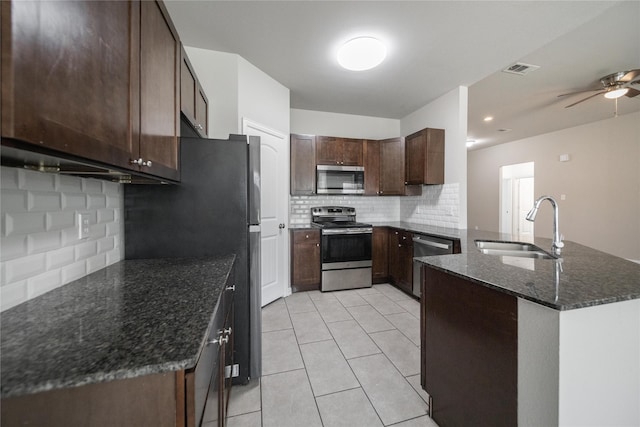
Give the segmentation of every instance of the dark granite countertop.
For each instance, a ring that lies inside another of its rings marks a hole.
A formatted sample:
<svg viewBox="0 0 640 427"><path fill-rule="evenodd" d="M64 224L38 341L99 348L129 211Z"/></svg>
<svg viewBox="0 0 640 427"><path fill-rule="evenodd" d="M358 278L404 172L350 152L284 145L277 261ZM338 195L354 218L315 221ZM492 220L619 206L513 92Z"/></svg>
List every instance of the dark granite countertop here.
<svg viewBox="0 0 640 427"><path fill-rule="evenodd" d="M1 397L8 397L150 374L193 368L201 351L210 322L233 265L235 257L231 255L227 257L190 259L125 260L70 283L1 313Z"/></svg>
<svg viewBox="0 0 640 427"><path fill-rule="evenodd" d="M475 246L475 239L515 241L526 241L535 244L546 252L551 250L551 239L542 238L528 239L518 239L506 234L491 232L468 230L457 230L461 243L462 254L417 258L422 262L435 268L471 281L557 310L568 310L640 298L640 265L630 261L566 240L559 260L525 258L482 254Z"/></svg>
<svg viewBox="0 0 640 427"><path fill-rule="evenodd" d="M373 222L372 226L383 226L395 228L417 233L455 240L460 240L466 230L462 230L453 228L439 227L421 224L399 221L395 222Z"/></svg>

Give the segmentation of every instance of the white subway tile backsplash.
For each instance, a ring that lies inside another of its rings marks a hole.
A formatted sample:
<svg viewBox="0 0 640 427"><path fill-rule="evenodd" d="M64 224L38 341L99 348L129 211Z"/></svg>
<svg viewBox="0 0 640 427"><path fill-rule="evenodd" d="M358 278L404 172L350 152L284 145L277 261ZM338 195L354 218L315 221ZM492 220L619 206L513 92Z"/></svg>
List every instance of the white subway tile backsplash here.
<svg viewBox="0 0 640 427"><path fill-rule="evenodd" d="M119 261L124 258L124 228L122 223L123 193L121 184L63 175L48 174L9 167L1 167L0 187L2 218L2 238L0 243L1 297L0 310L5 310L29 299ZM91 224L89 238L78 239L77 216L81 212L90 214Z"/></svg>
<svg viewBox="0 0 640 427"><path fill-rule="evenodd" d="M31 278L27 279L27 291L29 298L34 298L62 285L60 270L52 270Z"/></svg>
<svg viewBox="0 0 640 427"><path fill-rule="evenodd" d="M87 275L86 261L82 260L69 265L65 266L61 268L62 282L65 283L78 279Z"/></svg>
<svg viewBox="0 0 640 427"><path fill-rule="evenodd" d="M60 192L81 193L83 192L82 185L82 181L76 177L64 175L56 175L56 182L55 180L56 187L56 191Z"/></svg>
<svg viewBox="0 0 640 427"><path fill-rule="evenodd" d="M55 191L55 179L56 175L23 170L18 170L19 178L19 188L31 191Z"/></svg>
<svg viewBox="0 0 640 427"><path fill-rule="evenodd" d="M97 242L92 240L93 241L85 241L75 246L75 256L76 260L81 260L86 259L97 254L98 248Z"/></svg>
<svg viewBox="0 0 640 427"><path fill-rule="evenodd" d="M18 212L26 212L28 209L28 194L22 191L18 190L2 189L0 196L0 211L4 213L10 211L15 213Z"/></svg>
<svg viewBox="0 0 640 427"><path fill-rule="evenodd" d="M422 186L423 196L394 197L342 196L290 196L290 202L289 221L291 226L308 224L311 219L310 208L316 206L348 206L356 208L357 220L362 222L395 221L403 221L444 227L459 228L459 203L458 184L447 184L435 186Z"/></svg>
<svg viewBox="0 0 640 427"><path fill-rule="evenodd" d="M4 310L19 304L27 300L28 298L28 293L27 282L28 281L24 280L5 285L0 288L0 310Z"/></svg>
<svg viewBox="0 0 640 427"><path fill-rule="evenodd" d="M39 253L57 249L61 246L61 231L48 231L50 232L38 233L33 233L28 235L28 252L33 254L34 253Z"/></svg>
<svg viewBox="0 0 640 427"><path fill-rule="evenodd" d="M5 226L4 235L8 236L16 234L28 234L46 231L45 218L45 213L31 213L19 212L17 213L6 213L5 216L6 221Z"/></svg>
<svg viewBox="0 0 640 427"><path fill-rule="evenodd" d="M28 254L27 247L27 235L18 235L16 236L12 236L2 237L0 244L0 261L5 261L16 258L25 256Z"/></svg>
<svg viewBox="0 0 640 427"><path fill-rule="evenodd" d="M115 218L115 210L111 209L102 209L97 211L97 222L100 223L110 223L114 222Z"/></svg>
<svg viewBox="0 0 640 427"><path fill-rule="evenodd" d="M86 206L86 195L82 193L62 193L62 209L68 210L79 209L84 209Z"/></svg>
<svg viewBox="0 0 640 427"><path fill-rule="evenodd" d="M98 209L105 208L106 206L106 196L102 194L87 194L87 203L86 207L89 209Z"/></svg>
<svg viewBox="0 0 640 427"><path fill-rule="evenodd" d="M48 212L46 215L46 230L59 230L76 226L76 213L73 211L61 211L59 212Z"/></svg>
<svg viewBox="0 0 640 427"><path fill-rule="evenodd" d="M36 192L28 191L28 207L29 211L34 211L38 212L45 211L59 211L61 208L61 196L59 193L51 192Z"/></svg>
<svg viewBox="0 0 640 427"><path fill-rule="evenodd" d="M98 194L102 193L102 181L89 179L86 179L82 180L82 192L88 194Z"/></svg>
<svg viewBox="0 0 640 427"><path fill-rule="evenodd" d="M92 257L87 260L87 274L89 274L99 270L107 266L106 260L107 260L106 254L102 253Z"/></svg>
<svg viewBox="0 0 640 427"><path fill-rule="evenodd" d="M75 262L75 252L74 248L70 246L71 247L65 247L47 252L46 256L48 269L58 269L63 266L71 264Z"/></svg>
<svg viewBox="0 0 640 427"><path fill-rule="evenodd" d="M4 272L3 283L10 283L29 278L42 273L46 271L46 267L45 254L36 254L34 255L30 255L23 257L14 259L4 262Z"/></svg>
<svg viewBox="0 0 640 427"><path fill-rule="evenodd" d="M0 185L3 190L7 189L18 189L19 185L19 176L18 174L19 170L15 168L8 168L2 167L0 177Z"/></svg>

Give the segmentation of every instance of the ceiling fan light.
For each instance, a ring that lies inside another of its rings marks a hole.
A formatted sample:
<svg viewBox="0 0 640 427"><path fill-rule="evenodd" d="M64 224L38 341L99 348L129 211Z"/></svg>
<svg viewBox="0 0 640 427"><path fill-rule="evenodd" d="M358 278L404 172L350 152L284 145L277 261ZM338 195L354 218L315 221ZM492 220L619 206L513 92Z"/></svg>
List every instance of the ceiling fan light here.
<svg viewBox="0 0 640 427"><path fill-rule="evenodd" d="M630 90L627 88L620 88L610 91L606 92L604 95L605 98L611 99L615 99L623 96Z"/></svg>
<svg viewBox="0 0 640 427"><path fill-rule="evenodd" d="M386 57L386 46L379 40L372 37L358 37L347 42L341 47L338 53L338 61L341 66L349 70L356 71L364 71L378 66Z"/></svg>

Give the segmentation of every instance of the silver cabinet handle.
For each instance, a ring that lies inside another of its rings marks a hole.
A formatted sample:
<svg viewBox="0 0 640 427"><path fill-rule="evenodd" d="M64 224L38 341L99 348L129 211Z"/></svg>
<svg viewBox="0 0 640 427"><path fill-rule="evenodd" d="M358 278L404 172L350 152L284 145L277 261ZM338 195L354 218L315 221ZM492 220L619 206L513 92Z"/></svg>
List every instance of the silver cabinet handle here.
<svg viewBox="0 0 640 427"><path fill-rule="evenodd" d="M201 124L197 124L196 127L198 130L203 130L203 126Z"/></svg>
<svg viewBox="0 0 640 427"><path fill-rule="evenodd" d="M229 338L226 334L225 336L222 336L216 339L211 340L207 342L207 345L216 344L220 345L221 346L226 343L228 342Z"/></svg>
<svg viewBox="0 0 640 427"><path fill-rule="evenodd" d="M316 246L318 247L321 245L318 243L316 243Z"/></svg>
<svg viewBox="0 0 640 427"><path fill-rule="evenodd" d="M424 245L438 248L447 250L450 249L450 245L429 240L425 240L418 237L413 237L413 242Z"/></svg>
<svg viewBox="0 0 640 427"><path fill-rule="evenodd" d="M223 333L228 336L229 335L232 333L232 328L230 327L228 328L223 330Z"/></svg>
<svg viewBox="0 0 640 427"><path fill-rule="evenodd" d="M152 166L152 162L150 161L146 161L141 158L137 159L130 160L130 164L135 164L141 166L151 167Z"/></svg>
<svg viewBox="0 0 640 427"><path fill-rule="evenodd" d="M224 289L228 290L235 291L235 285L231 285L233 286L228 286Z"/></svg>

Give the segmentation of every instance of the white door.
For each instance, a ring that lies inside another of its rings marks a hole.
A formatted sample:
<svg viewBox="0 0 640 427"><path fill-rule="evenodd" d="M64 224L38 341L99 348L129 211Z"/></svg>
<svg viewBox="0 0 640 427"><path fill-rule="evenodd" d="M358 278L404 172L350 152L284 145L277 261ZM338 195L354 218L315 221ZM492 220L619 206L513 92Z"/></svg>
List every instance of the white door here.
<svg viewBox="0 0 640 427"><path fill-rule="evenodd" d="M289 153L288 138L283 134L243 118L243 134L260 136L261 140L261 267L262 297L262 307L285 295L288 288L288 241L287 237L288 211L288 185Z"/></svg>

